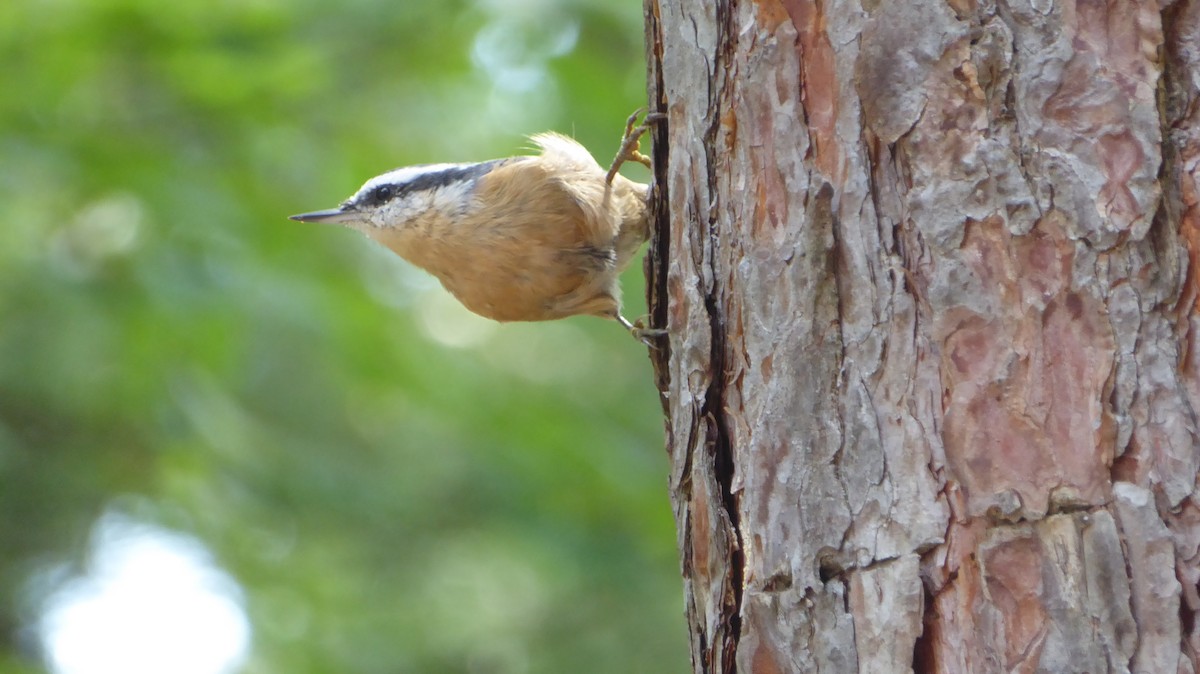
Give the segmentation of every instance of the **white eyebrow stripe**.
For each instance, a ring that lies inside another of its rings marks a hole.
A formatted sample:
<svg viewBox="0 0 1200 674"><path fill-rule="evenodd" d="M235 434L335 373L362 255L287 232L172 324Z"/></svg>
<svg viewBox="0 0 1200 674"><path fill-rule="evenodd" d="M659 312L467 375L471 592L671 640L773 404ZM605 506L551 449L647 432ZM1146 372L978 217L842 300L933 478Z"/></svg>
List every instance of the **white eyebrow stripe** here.
<svg viewBox="0 0 1200 674"><path fill-rule="evenodd" d="M360 188L359 192L373 188L383 184L403 184L411 181L419 176L443 172L449 169L466 166L470 164L441 163L439 164L432 164L412 166L398 168L370 179Z"/></svg>

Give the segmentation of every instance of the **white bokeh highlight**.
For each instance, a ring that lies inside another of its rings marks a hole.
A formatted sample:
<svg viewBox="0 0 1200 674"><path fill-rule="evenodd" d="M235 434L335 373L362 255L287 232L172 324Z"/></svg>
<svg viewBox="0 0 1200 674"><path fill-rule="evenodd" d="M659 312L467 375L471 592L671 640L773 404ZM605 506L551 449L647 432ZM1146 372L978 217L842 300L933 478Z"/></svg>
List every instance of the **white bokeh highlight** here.
<svg viewBox="0 0 1200 674"><path fill-rule="evenodd" d="M246 659L252 631L242 606L241 590L231 577L216 566L208 550L194 538L113 515L105 515L96 525L87 575L72 580L47 600L39 630L51 671L58 674L227 674L237 671Z"/></svg>

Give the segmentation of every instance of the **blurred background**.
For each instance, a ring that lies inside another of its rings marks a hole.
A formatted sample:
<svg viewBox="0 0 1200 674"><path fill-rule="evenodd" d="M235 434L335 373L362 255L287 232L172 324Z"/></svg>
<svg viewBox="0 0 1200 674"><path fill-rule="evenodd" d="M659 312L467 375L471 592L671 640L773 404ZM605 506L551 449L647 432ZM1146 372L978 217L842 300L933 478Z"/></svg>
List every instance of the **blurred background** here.
<svg viewBox="0 0 1200 674"><path fill-rule="evenodd" d="M661 417L644 348L613 323L588 317L541 324L495 324L466 313L430 278L348 230L290 222L286 215L335 206L372 175L406 164L479 160L523 152L527 134L552 129L576 136L607 165L629 113L645 101L641 3L636 0L297 0L10 0L0 3L0 561L0 674L138 674L479 672L687 672L687 649L674 530L667 498ZM624 278L628 316L644 313L640 263ZM647 180L636 165L625 174Z"/></svg>

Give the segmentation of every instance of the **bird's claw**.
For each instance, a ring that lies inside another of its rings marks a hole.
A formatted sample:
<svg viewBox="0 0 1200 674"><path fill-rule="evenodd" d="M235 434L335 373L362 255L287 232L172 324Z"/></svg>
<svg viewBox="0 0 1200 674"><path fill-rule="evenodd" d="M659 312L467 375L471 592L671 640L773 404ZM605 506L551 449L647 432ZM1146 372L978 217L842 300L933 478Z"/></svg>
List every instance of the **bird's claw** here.
<svg viewBox="0 0 1200 674"><path fill-rule="evenodd" d="M621 325L634 337L650 348L656 349L655 340L668 335L667 329L645 327L643 323L643 319L639 319L631 323L619 313L616 318Z"/></svg>
<svg viewBox="0 0 1200 674"><path fill-rule="evenodd" d="M642 119L642 124L637 123L638 118L644 112L645 108L641 108L631 114L627 120L622 143L606 175L606 182L611 184L621 165L626 161L635 161L644 165L648 168L653 168L650 157L640 152L640 138L650 129L651 125L666 119L666 114L657 112L647 113Z"/></svg>

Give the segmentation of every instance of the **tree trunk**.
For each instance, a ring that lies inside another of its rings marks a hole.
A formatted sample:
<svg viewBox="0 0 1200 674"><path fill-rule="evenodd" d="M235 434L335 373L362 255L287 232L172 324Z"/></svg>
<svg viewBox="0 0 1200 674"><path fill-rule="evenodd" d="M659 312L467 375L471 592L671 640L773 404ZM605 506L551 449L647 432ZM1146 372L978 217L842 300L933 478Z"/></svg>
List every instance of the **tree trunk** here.
<svg viewBox="0 0 1200 674"><path fill-rule="evenodd" d="M671 333L653 355L668 418L671 492L677 523L695 672L1197 672L1200 668L1200 506L1197 502L1200 298L1200 0L1021 1L647 0L651 103L669 116L655 131L657 225L648 262L652 319Z"/></svg>

